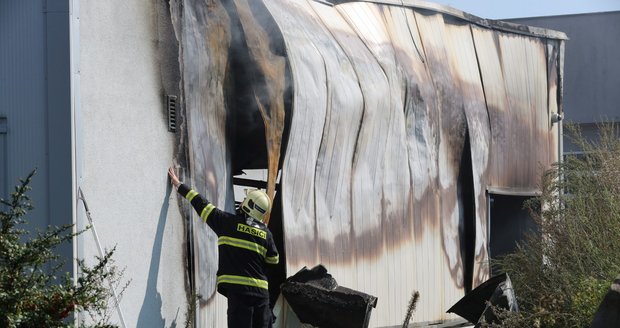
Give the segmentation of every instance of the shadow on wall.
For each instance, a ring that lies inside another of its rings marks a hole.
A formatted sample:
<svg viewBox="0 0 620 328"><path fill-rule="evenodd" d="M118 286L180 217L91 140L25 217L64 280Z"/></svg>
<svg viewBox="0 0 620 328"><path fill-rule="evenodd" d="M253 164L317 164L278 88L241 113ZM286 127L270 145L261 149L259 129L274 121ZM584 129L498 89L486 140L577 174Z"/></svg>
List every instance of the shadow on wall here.
<svg viewBox="0 0 620 328"><path fill-rule="evenodd" d="M162 302L161 295L157 289L157 283L160 265L163 236L169 204L169 199L172 188L168 182L166 191L160 212L156 234L154 240L146 287L145 295L136 325L138 327L165 327L165 321L161 313ZM176 320L178 316L178 310L177 314L169 327L176 328Z"/></svg>

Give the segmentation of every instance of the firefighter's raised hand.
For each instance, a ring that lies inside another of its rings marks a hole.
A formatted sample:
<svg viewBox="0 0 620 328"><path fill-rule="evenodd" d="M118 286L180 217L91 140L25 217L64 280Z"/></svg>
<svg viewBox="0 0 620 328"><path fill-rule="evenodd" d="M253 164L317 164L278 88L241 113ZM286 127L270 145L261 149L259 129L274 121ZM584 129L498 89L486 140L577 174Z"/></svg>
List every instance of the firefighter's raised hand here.
<svg viewBox="0 0 620 328"><path fill-rule="evenodd" d="M173 167L170 167L168 170L168 175L170 178L170 180L174 187L177 188L181 183L177 176L175 171Z"/></svg>

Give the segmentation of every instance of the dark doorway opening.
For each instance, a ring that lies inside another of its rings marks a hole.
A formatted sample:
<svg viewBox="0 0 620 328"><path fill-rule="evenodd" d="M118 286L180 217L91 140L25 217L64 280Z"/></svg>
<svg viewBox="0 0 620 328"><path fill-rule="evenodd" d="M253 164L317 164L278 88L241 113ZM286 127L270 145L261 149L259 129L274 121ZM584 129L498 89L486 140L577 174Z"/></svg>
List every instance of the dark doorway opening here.
<svg viewBox="0 0 620 328"><path fill-rule="evenodd" d="M490 222L489 253L491 259L497 259L514 252L518 243L523 241L527 233L536 231L537 225L526 208L524 208L524 202L533 197L531 196L494 194L489 193L489 218ZM492 274L496 275L500 273L496 267L492 267Z"/></svg>

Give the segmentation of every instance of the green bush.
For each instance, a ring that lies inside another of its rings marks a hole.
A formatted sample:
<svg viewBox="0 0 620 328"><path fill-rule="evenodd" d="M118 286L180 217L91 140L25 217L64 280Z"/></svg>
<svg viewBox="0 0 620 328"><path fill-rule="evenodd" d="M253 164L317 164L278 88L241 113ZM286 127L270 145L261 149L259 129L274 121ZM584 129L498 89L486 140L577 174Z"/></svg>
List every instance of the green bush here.
<svg viewBox="0 0 620 328"><path fill-rule="evenodd" d="M503 327L589 327L595 312L614 278L620 271L620 264L615 253L620 249L620 171L620 142L617 128L610 124L602 124L600 128L600 139L595 141L585 139L577 128L571 129L574 142L585 151L583 155L569 156L544 174L542 181L542 195L525 203L538 226L538 231L529 234L516 251L493 263L501 270L507 272L512 280L521 311L519 314L500 313L504 320Z"/></svg>
<svg viewBox="0 0 620 328"><path fill-rule="evenodd" d="M57 246L72 239L76 234L72 232L72 224L59 227L49 227L35 236L31 236L22 227L26 222L25 217L32 208L27 193L34 171L12 192L10 200L0 200L0 327L16 328L43 327L72 327L74 313L83 312L91 314L90 324L81 323L81 327L116 327L107 323L108 319L108 303L111 299L111 291L107 286L108 281L119 282L122 275L111 263L114 249L110 250L92 267L87 266L83 261L77 261L81 274L75 283L70 274L59 271L64 263L54 251Z"/></svg>

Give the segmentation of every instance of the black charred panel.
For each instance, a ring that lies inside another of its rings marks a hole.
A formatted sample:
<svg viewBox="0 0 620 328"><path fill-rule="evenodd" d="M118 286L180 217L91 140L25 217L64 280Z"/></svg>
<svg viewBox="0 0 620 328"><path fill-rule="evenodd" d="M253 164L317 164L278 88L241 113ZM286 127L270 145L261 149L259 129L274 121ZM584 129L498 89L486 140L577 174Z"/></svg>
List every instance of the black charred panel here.
<svg viewBox="0 0 620 328"><path fill-rule="evenodd" d="M344 287L339 286L334 278L329 274L324 266L319 265L310 270L305 267L285 282L282 286L282 293L302 323L306 323L320 328L347 328L368 327L371 309L376 307L377 298L373 296Z"/></svg>
<svg viewBox="0 0 620 328"><path fill-rule="evenodd" d="M255 60L250 53L239 17L231 2L224 2L231 19L231 45L228 52L229 64L227 69L224 93L227 109L227 126L229 146L231 150L231 160L233 175L239 175L243 169L266 169L268 164L264 123L256 101L255 92L266 108L269 101L266 96L267 83ZM255 18L261 26L271 36L269 47L274 54L286 57L284 42L281 34L276 24L262 2L250 2L254 10ZM290 71L287 66L285 74L285 83L287 87L284 95L285 117L285 127L282 144L282 149L286 149L287 135L290 124L290 110L292 101L291 80Z"/></svg>

